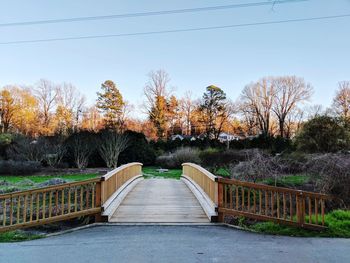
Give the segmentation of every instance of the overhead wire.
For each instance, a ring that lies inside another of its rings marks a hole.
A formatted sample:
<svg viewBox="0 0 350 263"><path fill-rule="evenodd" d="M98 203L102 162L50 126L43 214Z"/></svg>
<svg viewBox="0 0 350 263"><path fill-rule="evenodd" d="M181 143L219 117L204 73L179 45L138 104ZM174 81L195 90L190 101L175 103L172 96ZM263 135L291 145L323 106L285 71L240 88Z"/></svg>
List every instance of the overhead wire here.
<svg viewBox="0 0 350 263"><path fill-rule="evenodd" d="M221 29L238 28L243 27L258 26L279 24L290 23L311 21L326 20L337 19L342 18L346 18L350 17L350 14L343 14L339 15L323 16L316 17L302 18L281 20L246 23L226 25L217 26L201 27L180 29L176 29L155 31L138 32L130 33L109 34L101 35L93 35L70 37L47 38L41 39L24 40L20 40L8 41L0 42L0 45L23 44L29 43L52 42L58 41L77 40L91 39L110 38L136 36L154 35L161 34L165 34L185 32L189 32L204 31Z"/></svg>
<svg viewBox="0 0 350 263"><path fill-rule="evenodd" d="M89 21L99 20L116 19L139 17L153 16L166 15L176 14L191 13L200 12L221 10L242 8L253 7L265 6L269 5L273 6L281 4L305 2L310 0L277 0L273 1L269 0L271 1L256 2L225 5L220 5L204 7L190 8L169 10L155 11L134 13L118 14L95 16L79 17L52 19L45 20L25 21L14 22L0 23L0 27L9 27L20 26L37 25L50 24Z"/></svg>

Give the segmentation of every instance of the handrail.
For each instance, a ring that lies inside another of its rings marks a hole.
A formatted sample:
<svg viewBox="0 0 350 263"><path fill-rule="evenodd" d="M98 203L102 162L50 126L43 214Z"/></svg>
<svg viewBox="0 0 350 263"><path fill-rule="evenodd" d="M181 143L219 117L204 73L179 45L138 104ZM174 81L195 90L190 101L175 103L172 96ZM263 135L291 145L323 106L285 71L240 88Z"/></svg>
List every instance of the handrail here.
<svg viewBox="0 0 350 263"><path fill-rule="evenodd" d="M219 188L219 216L219 221L224 222L224 217L228 215L237 216L243 216L259 220L272 221L279 223L313 229L321 229L325 227L325 216L326 202L335 198L329 195L324 194L271 186L248 182L244 182L233 179L218 178Z"/></svg>
<svg viewBox="0 0 350 263"><path fill-rule="evenodd" d="M96 178L72 183L68 183L29 190L0 195L0 232L43 224L64 220L81 216L97 214L101 212L101 187L100 178Z"/></svg>
<svg viewBox="0 0 350 263"><path fill-rule="evenodd" d="M132 178L133 178L142 174L142 166L143 164L138 162L134 162L132 163L126 164L119 167L109 172L105 175L101 177L101 197L102 205L105 204L122 185Z"/></svg>
<svg viewBox="0 0 350 263"><path fill-rule="evenodd" d="M192 163L184 163L182 164L183 168L183 176L188 177L189 179L194 181L205 193L209 198L214 205L215 206L219 205L218 204L218 185L217 181L218 177L212 174L211 173L200 166Z"/></svg>

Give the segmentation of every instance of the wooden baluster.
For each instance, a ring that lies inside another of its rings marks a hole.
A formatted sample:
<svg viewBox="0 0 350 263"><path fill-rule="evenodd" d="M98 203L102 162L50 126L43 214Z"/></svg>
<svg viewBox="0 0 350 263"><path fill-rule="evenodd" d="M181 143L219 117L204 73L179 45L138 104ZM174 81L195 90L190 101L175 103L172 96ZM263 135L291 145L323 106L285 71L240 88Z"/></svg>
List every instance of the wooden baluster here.
<svg viewBox="0 0 350 263"><path fill-rule="evenodd" d="M62 189L61 192L61 215L64 215L65 207L64 205L65 201L65 195L64 197L65 193L64 189Z"/></svg>
<svg viewBox="0 0 350 263"><path fill-rule="evenodd" d="M248 192L248 197L247 195L248 201L248 212L250 212L250 191L251 191L249 187Z"/></svg>
<svg viewBox="0 0 350 263"><path fill-rule="evenodd" d="M277 199L276 198L277 206L277 217L279 220L280 216L280 203L279 194L281 193L277 192L276 191L276 195Z"/></svg>
<svg viewBox="0 0 350 263"><path fill-rule="evenodd" d="M223 185L224 191L224 202L223 207L226 208L227 208L227 185L225 185L227 184Z"/></svg>
<svg viewBox="0 0 350 263"><path fill-rule="evenodd" d="M95 184L93 184L92 187L92 191L91 204L91 208L94 208L95 206L94 207L95 203L95 199L94 201L95 197Z"/></svg>
<svg viewBox="0 0 350 263"><path fill-rule="evenodd" d="M253 194L254 204L253 205L254 213L256 213L256 191L254 188Z"/></svg>
<svg viewBox="0 0 350 263"><path fill-rule="evenodd" d="M262 192L263 191L259 190L259 214L262 214Z"/></svg>
<svg viewBox="0 0 350 263"><path fill-rule="evenodd" d="M315 198L315 220L316 222L314 223L318 224L318 200L319 199Z"/></svg>
<svg viewBox="0 0 350 263"><path fill-rule="evenodd" d="M239 190L238 186L235 187L236 191L235 189L236 197L236 210L239 210Z"/></svg>
<svg viewBox="0 0 350 263"><path fill-rule="evenodd" d="M300 215L299 208L300 207L299 202L299 198L297 193L296 195L296 212L297 222L299 222Z"/></svg>
<svg viewBox="0 0 350 263"><path fill-rule="evenodd" d="M76 213L78 208L77 197L77 187L75 187L74 200L74 210Z"/></svg>
<svg viewBox="0 0 350 263"><path fill-rule="evenodd" d="M57 189L55 192L55 216L59 215L58 214L59 208L58 204L59 196L59 192Z"/></svg>
<svg viewBox="0 0 350 263"><path fill-rule="evenodd" d="M308 206L309 220L310 225L312 222L312 205L311 198L309 195L308 200Z"/></svg>
<svg viewBox="0 0 350 263"><path fill-rule="evenodd" d="M291 193L289 193L289 199L290 205L289 209L290 213L290 221L293 221L293 202Z"/></svg>
<svg viewBox="0 0 350 263"><path fill-rule="evenodd" d="M233 209L233 187L234 186L230 185L230 209Z"/></svg>
<svg viewBox="0 0 350 263"><path fill-rule="evenodd" d="M67 213L69 214L71 210L71 189L69 186L68 191L68 209Z"/></svg>
<svg viewBox="0 0 350 263"><path fill-rule="evenodd" d="M86 185L86 209L89 209L89 188L88 187L90 186Z"/></svg>
<svg viewBox="0 0 350 263"><path fill-rule="evenodd" d="M18 196L17 199L17 213L16 218L17 216L16 224L19 224L20 222L20 209L21 203L20 196Z"/></svg>
<svg viewBox="0 0 350 263"><path fill-rule="evenodd" d="M265 214L267 217L268 213L268 193L269 192L265 191Z"/></svg>
<svg viewBox="0 0 350 263"><path fill-rule="evenodd" d="M285 221L287 216L286 209L286 197L284 192L283 195L283 218Z"/></svg>
<svg viewBox="0 0 350 263"><path fill-rule="evenodd" d="M223 207L223 185L222 183L218 183L218 205L219 209L222 207ZM224 222L224 214L219 210L218 217L218 222Z"/></svg>
<svg viewBox="0 0 350 263"><path fill-rule="evenodd" d="M46 217L46 192L44 192L42 196L43 196L42 211L42 218L45 219Z"/></svg>
<svg viewBox="0 0 350 263"><path fill-rule="evenodd" d="M26 221L27 211L27 195L25 195L24 198L24 202L23 217L23 223L27 222Z"/></svg>
<svg viewBox="0 0 350 263"><path fill-rule="evenodd" d="M3 202L3 226L6 226L6 199L4 199Z"/></svg>
<svg viewBox="0 0 350 263"><path fill-rule="evenodd" d="M322 222L322 226L324 226L325 220L324 216L325 218L325 207L323 206L325 206L324 202L325 202L322 198L321 201L321 212Z"/></svg>
<svg viewBox="0 0 350 263"><path fill-rule="evenodd" d="M80 210L81 212L84 208L83 207L83 186L81 186L80 189Z"/></svg>
<svg viewBox="0 0 350 263"><path fill-rule="evenodd" d="M33 210L33 194L31 194L30 197L30 216L29 219L31 223L33 220L33 215L34 211Z"/></svg>
<svg viewBox="0 0 350 263"><path fill-rule="evenodd" d="M11 196L10 201L10 225L14 224L13 223L13 199Z"/></svg>
<svg viewBox="0 0 350 263"><path fill-rule="evenodd" d="M275 207L274 202L274 197L275 193L271 191L271 216L274 217L275 212L274 209L274 205Z"/></svg>
<svg viewBox="0 0 350 263"><path fill-rule="evenodd" d="M49 213L48 217L51 218L52 216L52 191L50 191L49 196Z"/></svg>
<svg viewBox="0 0 350 263"><path fill-rule="evenodd" d="M241 206L242 212L244 210L245 204L245 191L243 186L241 186L242 201Z"/></svg>
<svg viewBox="0 0 350 263"><path fill-rule="evenodd" d="M40 209L39 194L41 193L36 193L36 220L38 221L40 218Z"/></svg>

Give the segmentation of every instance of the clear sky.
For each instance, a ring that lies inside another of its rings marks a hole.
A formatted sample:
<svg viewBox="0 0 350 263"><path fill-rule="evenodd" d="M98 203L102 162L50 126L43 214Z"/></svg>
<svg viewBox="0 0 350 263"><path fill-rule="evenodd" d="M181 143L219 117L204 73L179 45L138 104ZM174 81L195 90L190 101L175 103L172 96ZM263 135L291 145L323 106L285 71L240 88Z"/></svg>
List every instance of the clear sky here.
<svg viewBox="0 0 350 263"><path fill-rule="evenodd" d="M350 17L338 19L212 30L206 31L79 40L60 41L56 42L0 45L0 87L9 84L33 84L42 77L57 82L70 81L87 96L89 103L93 103L102 82L108 79L115 81L125 98L137 106L141 104L143 88L147 80L147 75L151 70L164 69L170 74L171 84L176 90L176 94L180 96L190 89L196 98L202 95L206 86L213 84L222 88L232 100L236 100L245 85L264 76L295 75L303 77L314 86L315 90L312 103L329 106L338 82L342 80L350 80ZM310 0L309 1L279 5L243 8L180 14L55 24L6 27L0 27L0 43L9 41L110 34L115 34L214 26L346 14L350 14L350 0ZM237 0L178 0L174 1L140 0L117 1L113 0L62 0L58 1L36 0L1 1L0 24L13 22L143 12L244 3L249 1ZM267 0L251 0L248 2L258 2Z"/></svg>

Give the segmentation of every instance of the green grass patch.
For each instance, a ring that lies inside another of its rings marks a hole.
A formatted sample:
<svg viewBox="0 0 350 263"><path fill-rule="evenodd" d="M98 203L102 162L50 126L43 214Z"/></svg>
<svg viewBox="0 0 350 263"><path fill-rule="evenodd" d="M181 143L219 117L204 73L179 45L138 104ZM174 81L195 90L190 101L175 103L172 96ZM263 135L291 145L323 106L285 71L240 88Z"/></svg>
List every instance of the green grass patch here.
<svg viewBox="0 0 350 263"><path fill-rule="evenodd" d="M230 177L230 173L228 169L224 168L219 168L215 173L216 176L220 176L229 178Z"/></svg>
<svg viewBox="0 0 350 263"><path fill-rule="evenodd" d="M144 176L149 177L169 178L174 179L180 179L180 178L182 174L182 170L180 169L170 169L168 170L170 171L161 173L156 170L160 168L158 167L143 167L143 172Z"/></svg>
<svg viewBox="0 0 350 263"><path fill-rule="evenodd" d="M95 178L99 176L97 173L93 173L89 174L78 174L58 175L53 175L33 176L0 176L0 181L3 180L13 184L18 183L26 179L28 179L35 183L41 183L49 180L55 178L59 178L71 181L80 181Z"/></svg>
<svg viewBox="0 0 350 263"><path fill-rule="evenodd" d="M258 223L247 227L257 232L276 235L296 236L301 237L335 237L350 238L350 211L336 210L325 215L325 224L327 227L327 229L320 231L315 231L309 230L277 224L272 222L268 222ZM313 221L315 220L313 217Z"/></svg>
<svg viewBox="0 0 350 263"><path fill-rule="evenodd" d="M310 177L306 175L288 175L290 176L285 176L278 178L276 182L276 186L284 187L288 187L301 186L308 182L310 179ZM273 185L274 187L275 183L275 179L271 178L263 181L264 184Z"/></svg>
<svg viewBox="0 0 350 263"><path fill-rule="evenodd" d="M9 231L11 232L0 233L0 243L7 242L16 242L32 240L39 239L44 237L43 235L39 235L21 231Z"/></svg>

